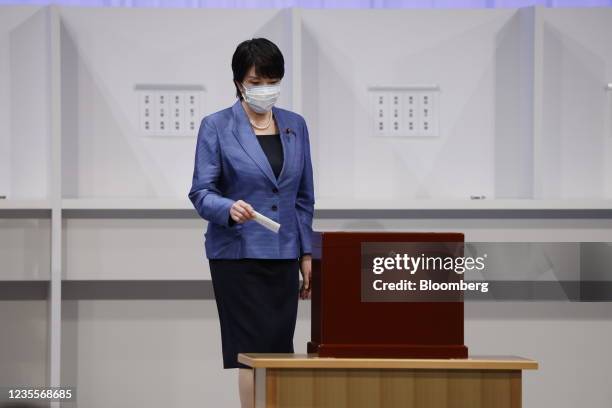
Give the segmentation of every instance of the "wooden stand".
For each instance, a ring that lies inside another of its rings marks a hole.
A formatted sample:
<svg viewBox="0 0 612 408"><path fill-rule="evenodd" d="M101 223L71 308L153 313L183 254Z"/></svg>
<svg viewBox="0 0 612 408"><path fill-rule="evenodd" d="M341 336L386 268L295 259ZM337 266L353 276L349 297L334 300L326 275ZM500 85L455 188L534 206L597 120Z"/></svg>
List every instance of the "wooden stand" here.
<svg viewBox="0 0 612 408"><path fill-rule="evenodd" d="M363 358L324 358L311 354L239 354L238 361L255 369L255 408L304 408L308 407L329 408L520 408L522 403L521 377L523 369L538 369L538 362L518 357L472 357L465 359L385 359Z"/></svg>

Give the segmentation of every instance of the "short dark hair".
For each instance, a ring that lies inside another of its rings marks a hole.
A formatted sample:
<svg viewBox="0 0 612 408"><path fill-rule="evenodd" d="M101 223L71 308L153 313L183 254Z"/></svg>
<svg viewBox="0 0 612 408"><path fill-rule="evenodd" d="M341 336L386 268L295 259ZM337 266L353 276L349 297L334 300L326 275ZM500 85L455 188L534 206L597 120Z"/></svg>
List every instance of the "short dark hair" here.
<svg viewBox="0 0 612 408"><path fill-rule="evenodd" d="M241 42L237 47L232 58L232 67L234 84L236 88L236 96L242 100L243 99L239 88L236 82L241 83L252 66L254 66L256 75L267 78L275 78L282 79L284 75L284 58L279 48L272 42L265 38L254 38Z"/></svg>

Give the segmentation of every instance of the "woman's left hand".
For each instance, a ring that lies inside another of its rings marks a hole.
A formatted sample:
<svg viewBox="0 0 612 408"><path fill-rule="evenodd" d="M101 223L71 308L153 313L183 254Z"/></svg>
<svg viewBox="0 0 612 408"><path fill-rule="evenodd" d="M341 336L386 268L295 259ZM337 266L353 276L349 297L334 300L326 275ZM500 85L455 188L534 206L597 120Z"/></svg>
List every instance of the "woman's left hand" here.
<svg viewBox="0 0 612 408"><path fill-rule="evenodd" d="M300 299L311 299L311 275L312 259L311 255L305 255L301 257L300 263L300 267L303 281L302 286L300 290Z"/></svg>

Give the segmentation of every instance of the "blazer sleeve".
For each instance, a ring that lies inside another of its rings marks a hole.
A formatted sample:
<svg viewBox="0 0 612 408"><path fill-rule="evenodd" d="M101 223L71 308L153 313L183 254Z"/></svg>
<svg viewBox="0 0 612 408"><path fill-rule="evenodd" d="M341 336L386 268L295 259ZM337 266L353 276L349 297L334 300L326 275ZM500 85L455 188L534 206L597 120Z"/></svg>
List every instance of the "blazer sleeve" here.
<svg viewBox="0 0 612 408"><path fill-rule="evenodd" d="M200 216L207 221L216 223L223 226L229 227L229 211L235 200L230 199L222 195L218 187L219 177L221 173L221 155L219 144L218 132L214 125L205 117L201 122L198 134L196 147L192 185L190 190L188 196Z"/></svg>
<svg viewBox="0 0 612 408"><path fill-rule="evenodd" d="M296 212L298 219L298 227L300 242L301 242L300 255L308 254L312 253L311 243L312 237L312 227L315 199L314 194L313 175L313 171L311 159L310 146L308 129L305 121L302 117L302 127L304 159L304 164L303 168L296 200Z"/></svg>

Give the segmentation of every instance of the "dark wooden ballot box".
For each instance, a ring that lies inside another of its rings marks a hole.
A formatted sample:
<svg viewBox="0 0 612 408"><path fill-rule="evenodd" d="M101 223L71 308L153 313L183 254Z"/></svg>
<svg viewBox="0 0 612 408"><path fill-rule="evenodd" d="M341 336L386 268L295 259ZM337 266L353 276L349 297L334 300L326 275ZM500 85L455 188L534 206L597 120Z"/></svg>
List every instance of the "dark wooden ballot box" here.
<svg viewBox="0 0 612 408"><path fill-rule="evenodd" d="M312 257L311 340L307 346L307 353L317 353L319 357L374 358L467 358L468 350L464 343L464 310L462 301L406 301L362 302L361 281L362 243L448 242L457 244L463 254L464 235L460 233L350 232L313 232Z"/></svg>

